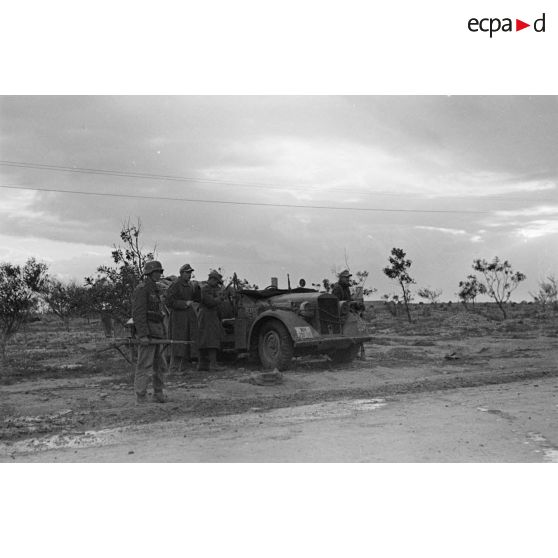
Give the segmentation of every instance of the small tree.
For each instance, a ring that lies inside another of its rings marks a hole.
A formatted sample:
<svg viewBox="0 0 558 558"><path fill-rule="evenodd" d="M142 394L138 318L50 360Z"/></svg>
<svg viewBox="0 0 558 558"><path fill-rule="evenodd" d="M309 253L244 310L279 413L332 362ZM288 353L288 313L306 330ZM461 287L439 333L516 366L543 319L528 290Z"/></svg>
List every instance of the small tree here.
<svg viewBox="0 0 558 558"><path fill-rule="evenodd" d="M427 287L428 288L419 289L417 292L418 296L427 300L431 302L431 304L436 305L438 302L441 295L443 291L440 289L435 290Z"/></svg>
<svg viewBox="0 0 558 558"><path fill-rule="evenodd" d="M555 276L552 275L547 277L547 280L539 282L539 289L537 293L529 293L534 299L544 310L547 306L551 305L555 308L558 303L558 281Z"/></svg>
<svg viewBox="0 0 558 558"><path fill-rule="evenodd" d="M39 295L44 291L48 268L46 264L39 263L32 257L23 267L7 263L0 264L0 350L3 363L7 363L6 348L8 343L12 336L16 334L31 312L36 308L39 301Z"/></svg>
<svg viewBox="0 0 558 558"><path fill-rule="evenodd" d="M516 289L520 282L524 281L526 277L522 272L514 272L510 263L506 260L502 262L496 257L490 262L484 259L475 259L473 265L473 269L483 274L485 281L486 292L497 304L503 315L505 320L507 316L505 305L509 300L512 292Z"/></svg>
<svg viewBox="0 0 558 558"><path fill-rule="evenodd" d="M460 300L467 309L467 303L472 302L473 308L478 295L486 293L486 288L484 284L480 282L475 275L468 275L466 281L459 281L459 290L457 294Z"/></svg>
<svg viewBox="0 0 558 558"><path fill-rule="evenodd" d="M86 288L79 285L74 281L66 283L54 278L47 282L43 298L48 307L63 323L66 330L69 331L69 326L70 318L78 316L85 316L87 312L88 300L88 292Z"/></svg>
<svg viewBox="0 0 558 558"><path fill-rule="evenodd" d="M125 246L115 245L111 255L115 266L101 266L97 268L97 276L85 278L86 285L90 288L89 293L91 302L96 311L110 315L121 325L125 324L131 315L133 291L141 280L145 264L154 259L155 251L146 253L140 243L141 222L132 225L129 220L122 227L120 237Z"/></svg>
<svg viewBox="0 0 558 558"><path fill-rule="evenodd" d="M356 279L351 279L351 286L356 287L362 288L362 292L363 296L367 296L376 292L377 292L377 288L366 288L365 285L367 280L369 276L369 272L364 270L365 271L359 271L355 272Z"/></svg>
<svg viewBox="0 0 558 558"><path fill-rule="evenodd" d="M409 307L409 303L412 299L410 288L410 285L415 283L415 280L409 275L408 271L412 264L412 260L406 259L406 254L401 248L392 248L389 260L391 266L383 269L384 274L391 279L398 281L401 288L404 302L409 322L413 321L412 320Z"/></svg>

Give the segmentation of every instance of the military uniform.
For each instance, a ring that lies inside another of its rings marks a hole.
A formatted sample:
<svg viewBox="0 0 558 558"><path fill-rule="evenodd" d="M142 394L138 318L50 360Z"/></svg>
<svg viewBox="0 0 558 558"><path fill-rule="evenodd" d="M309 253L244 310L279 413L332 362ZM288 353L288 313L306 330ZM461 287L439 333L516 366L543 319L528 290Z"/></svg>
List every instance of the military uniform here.
<svg viewBox="0 0 558 558"><path fill-rule="evenodd" d="M350 279L352 276L349 270L344 270L339 275L339 282L334 284L332 288L332 294L336 296L341 301L347 301L351 302L351 308L357 311L362 318L362 313L365 309L363 302L353 302L353 297L350 288Z"/></svg>
<svg viewBox="0 0 558 558"><path fill-rule="evenodd" d="M332 288L332 294L336 296L340 301L351 301L352 297L351 292L349 286L342 285L338 283L335 283Z"/></svg>
<svg viewBox="0 0 558 558"><path fill-rule="evenodd" d="M200 306L198 320L198 337L199 361L198 369L206 371L211 367L216 367L216 355L217 351L220 347L222 335L222 328L219 313L219 307L223 300L222 293L220 287L207 284L201 288L200 301ZM209 277L213 277L219 280L221 279L220 273L212 272Z"/></svg>
<svg viewBox="0 0 558 558"><path fill-rule="evenodd" d="M171 339L197 342L198 332L198 321L195 309L192 303L196 298L196 292L200 289L191 282L179 277L170 285L166 293L166 304L170 311L169 330L169 334ZM173 359L182 359L187 361L198 357L197 345L184 345L178 344L172 346L172 351Z"/></svg>
<svg viewBox="0 0 558 558"><path fill-rule="evenodd" d="M338 274L339 282L334 284L332 287L332 294L336 296L340 301L351 301L352 297L350 289L350 277L352 276L349 270L347 269Z"/></svg>
<svg viewBox="0 0 558 558"><path fill-rule="evenodd" d="M163 315L159 290L154 280L148 274L136 288L133 294L132 309L132 315L136 332L138 338L146 337L156 339L165 339L165 332L163 322ZM160 399L164 397L163 392L164 384L161 359L162 345L138 344L138 357L136 367L134 387L138 400L145 399L147 390L149 378L151 374L155 397Z"/></svg>

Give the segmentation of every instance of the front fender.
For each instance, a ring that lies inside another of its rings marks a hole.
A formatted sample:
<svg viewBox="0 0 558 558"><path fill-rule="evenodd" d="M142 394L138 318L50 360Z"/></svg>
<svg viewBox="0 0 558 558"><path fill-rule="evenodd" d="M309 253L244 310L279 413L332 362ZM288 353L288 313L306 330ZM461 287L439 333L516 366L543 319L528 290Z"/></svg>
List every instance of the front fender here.
<svg viewBox="0 0 558 558"><path fill-rule="evenodd" d="M367 330L366 322L355 313L350 312L344 324L342 329L343 335L351 336L360 335L366 334Z"/></svg>
<svg viewBox="0 0 558 558"><path fill-rule="evenodd" d="M256 335L263 323L270 320L277 320L285 326L293 341L298 341L302 339L312 339L322 337L305 319L291 311L275 309L265 311L259 315L250 328L249 338L252 340L254 335Z"/></svg>

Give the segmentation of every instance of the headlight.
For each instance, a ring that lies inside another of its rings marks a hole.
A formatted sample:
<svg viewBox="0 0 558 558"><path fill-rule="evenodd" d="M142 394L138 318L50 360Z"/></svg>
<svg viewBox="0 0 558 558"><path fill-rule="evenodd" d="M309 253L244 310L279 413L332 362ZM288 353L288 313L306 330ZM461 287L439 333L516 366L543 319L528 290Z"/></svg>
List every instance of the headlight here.
<svg viewBox="0 0 558 558"><path fill-rule="evenodd" d="M349 313L350 308L350 304L349 301L343 301L339 302L339 313L341 318L342 318L346 317Z"/></svg>
<svg viewBox="0 0 558 558"><path fill-rule="evenodd" d="M315 308L310 302L306 301L301 303L299 310L299 314L304 318L308 320L312 318L313 317L315 313Z"/></svg>

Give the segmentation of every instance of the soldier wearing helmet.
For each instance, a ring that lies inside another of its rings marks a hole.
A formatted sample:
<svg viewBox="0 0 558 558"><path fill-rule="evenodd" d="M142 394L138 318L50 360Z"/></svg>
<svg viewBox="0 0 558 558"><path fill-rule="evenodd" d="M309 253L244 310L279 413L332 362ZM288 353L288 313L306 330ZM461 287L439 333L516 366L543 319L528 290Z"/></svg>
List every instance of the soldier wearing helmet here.
<svg viewBox="0 0 558 558"><path fill-rule="evenodd" d="M220 347L221 341L221 324L219 314L219 307L224 300L224 296L220 287L222 283L222 275L214 270L209 273L207 284L202 287L201 292L200 312L198 318L198 344L199 356L198 371L206 371L219 368L217 364L217 351Z"/></svg>
<svg viewBox="0 0 558 558"><path fill-rule="evenodd" d="M351 301L352 299L350 288L351 279L352 275L349 270L345 269L338 276L338 282L333 285L332 290L332 294L336 296L341 301Z"/></svg>
<svg viewBox="0 0 558 558"><path fill-rule="evenodd" d="M163 321L164 317L159 290L157 283L161 278L163 271L163 267L159 261L150 261L145 264L143 275L143 279L136 288L133 294L132 305L132 315L136 332L140 342L138 346L138 357L136 366L134 387L138 404L146 402L149 377L151 374L154 393L153 400L161 403L167 401L163 390L164 386L163 375L161 367L162 351L162 345L149 344L151 339L165 339L165 334Z"/></svg>
<svg viewBox="0 0 558 558"><path fill-rule="evenodd" d="M196 311L193 302L199 300L199 286L190 280L194 270L189 264L185 264L179 270L180 276L173 281L166 293L166 304L170 311L169 330L170 339L197 342L198 330ZM172 361L178 372L187 368L193 359L198 357L197 345L184 345L178 344L172 346Z"/></svg>

